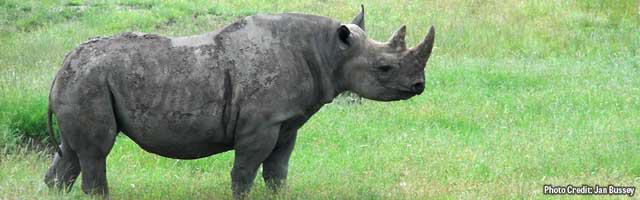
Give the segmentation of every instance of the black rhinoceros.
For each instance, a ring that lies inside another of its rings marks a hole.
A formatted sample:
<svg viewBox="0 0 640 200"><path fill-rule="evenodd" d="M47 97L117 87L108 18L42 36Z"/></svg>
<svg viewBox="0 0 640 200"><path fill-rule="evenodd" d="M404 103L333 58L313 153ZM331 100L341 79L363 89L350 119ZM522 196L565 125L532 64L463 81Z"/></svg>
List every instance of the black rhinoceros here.
<svg viewBox="0 0 640 200"><path fill-rule="evenodd" d="M231 173L234 198L242 198L250 189L259 167L263 166L263 177L269 187L276 189L286 180L289 160L299 128L325 104L344 91L352 91L365 98L382 101L403 100L422 93L424 89L424 68L431 53L434 41L434 27L417 47L407 49L404 42L405 26L401 27L385 44L368 38L364 30L364 8L353 22L345 24L326 17L291 13L269 15L262 14L246 17L217 31L189 37L166 37L152 34L124 33L118 36L93 39L81 45L67 55L53 82L49 96L48 127L51 132L52 114L57 118L62 142L44 181L51 187L68 189L82 171L82 190L86 193L108 197L105 161L119 132L124 133L146 151L167 157L181 159L196 159L235 149L235 159Z"/></svg>

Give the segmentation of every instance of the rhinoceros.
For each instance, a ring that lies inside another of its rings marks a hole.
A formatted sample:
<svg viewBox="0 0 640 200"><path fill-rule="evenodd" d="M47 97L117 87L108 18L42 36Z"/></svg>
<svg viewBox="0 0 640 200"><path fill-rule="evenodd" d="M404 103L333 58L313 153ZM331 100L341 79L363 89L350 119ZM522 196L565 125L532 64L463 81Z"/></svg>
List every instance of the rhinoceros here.
<svg viewBox="0 0 640 200"><path fill-rule="evenodd" d="M424 69L433 47L435 30L432 25L423 41L415 47L407 48L405 44L405 25L396 31L387 42L377 42L367 37L364 24L364 7L351 23L342 23L327 17L299 13L259 14L243 18L216 31L193 36L176 37L130 32L115 36L94 38L82 44L66 55L62 67L55 76L49 95L48 126L50 133L53 115L59 123L61 142L43 181L50 187L68 191L82 171L82 191L88 194L108 198L106 171L106 158L112 148L118 133L123 133L145 150L161 156L178 159L197 159L231 150L235 151L234 163L231 172L233 198L243 198L249 192L259 167L263 167L262 176L268 187L276 190L282 186L287 176L289 159L300 127L325 104L344 91L350 91L368 99L380 101L391 101L407 99L422 93L424 89Z"/></svg>

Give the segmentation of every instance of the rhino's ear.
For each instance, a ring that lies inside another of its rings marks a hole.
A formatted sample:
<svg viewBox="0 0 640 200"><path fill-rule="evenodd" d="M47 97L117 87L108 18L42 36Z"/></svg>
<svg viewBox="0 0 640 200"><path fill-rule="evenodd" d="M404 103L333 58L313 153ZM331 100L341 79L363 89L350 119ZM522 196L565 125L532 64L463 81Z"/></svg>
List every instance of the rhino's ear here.
<svg viewBox="0 0 640 200"><path fill-rule="evenodd" d="M351 36L351 32L347 26L343 25L342 25L338 28L337 33L338 37L341 43L345 45L345 47L351 46L350 45L349 37Z"/></svg>
<svg viewBox="0 0 640 200"><path fill-rule="evenodd" d="M406 49L405 39L406 31L406 26L404 25L396 31L391 37L388 42L388 45L393 48L398 49Z"/></svg>
<svg viewBox="0 0 640 200"><path fill-rule="evenodd" d="M364 7L361 3L361 12L353 19L351 23L354 24L358 25L362 30L365 30L364 11Z"/></svg>
<svg viewBox="0 0 640 200"><path fill-rule="evenodd" d="M421 61L426 62L431 54L434 43L435 35L435 29L432 25L429 30L429 32L423 41L417 46L410 50L417 56L417 58Z"/></svg>

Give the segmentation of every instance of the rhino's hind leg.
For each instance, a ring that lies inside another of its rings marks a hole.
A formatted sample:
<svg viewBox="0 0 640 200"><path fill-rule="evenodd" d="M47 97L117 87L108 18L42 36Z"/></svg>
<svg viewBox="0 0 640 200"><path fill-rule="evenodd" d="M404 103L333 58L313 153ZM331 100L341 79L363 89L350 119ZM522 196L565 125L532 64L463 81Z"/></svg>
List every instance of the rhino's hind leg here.
<svg viewBox="0 0 640 200"><path fill-rule="evenodd" d="M75 152L68 147L63 140L61 145L61 149L63 154L62 158L56 151L53 162L45 176L44 182L51 188L55 188L59 190L63 189L68 192L71 188L80 172L80 164L77 156Z"/></svg>
<svg viewBox="0 0 640 200"><path fill-rule="evenodd" d="M82 191L91 195L101 196L104 198L108 198L108 190L106 172L106 159L113 146L117 133L117 129L114 115L109 116L104 113L97 112L102 116L98 116L94 113L89 116L90 121L86 120L87 124L82 127L82 131L75 132L73 146L77 153L82 173ZM106 113L112 113L111 111Z"/></svg>
<svg viewBox="0 0 640 200"><path fill-rule="evenodd" d="M101 112L84 112L80 113L68 112L59 112L58 116L61 133L61 137L63 142L61 146L62 152L62 156L56 155L52 166L45 177L46 184L69 188L73 183L80 172L82 173L82 189L86 194L101 196L108 199L108 192L106 174L106 165L105 160L114 143L117 130L114 116L108 116ZM95 110L100 106L96 106Z"/></svg>
<svg viewBox="0 0 640 200"><path fill-rule="evenodd" d="M92 195L100 196L104 198L108 198L108 191L106 173L106 159L114 144L118 129L109 91L106 87L102 90L95 88L89 88L89 91L95 91L95 93L88 95L77 95L80 99L76 100L72 99L68 104L73 106L60 106L56 113L61 133L62 138L76 154L78 159L82 175L82 180L81 184L83 192ZM67 156L63 153L63 158Z"/></svg>

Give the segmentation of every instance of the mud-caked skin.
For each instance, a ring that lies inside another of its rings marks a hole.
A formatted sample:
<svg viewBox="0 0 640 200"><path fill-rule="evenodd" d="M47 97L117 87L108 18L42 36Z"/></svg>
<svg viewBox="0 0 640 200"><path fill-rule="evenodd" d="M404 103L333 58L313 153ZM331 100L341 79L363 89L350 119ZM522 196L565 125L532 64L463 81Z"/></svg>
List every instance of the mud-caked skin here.
<svg viewBox="0 0 640 200"><path fill-rule="evenodd" d="M55 114L61 133L61 146L45 178L47 185L63 189L69 189L82 171L82 191L108 198L105 160L114 143L117 133L122 132L147 151L163 156L180 159L196 159L235 149L235 160L231 173L234 198L242 198L249 191L258 169L262 163L264 180L270 188L278 189L287 177L288 163L299 128L317 111L337 95L348 90L369 99L387 101L406 99L421 93L424 88L424 68L433 46L434 30L430 29L426 38L416 47L407 50L404 43L405 27L400 28L387 43L376 42L368 38L364 30L364 9L350 24L343 24L326 17L301 14L254 15L242 19L217 31L195 36L171 38L152 34L124 33L118 36L92 39L68 54L52 85L49 100L49 118Z"/></svg>

